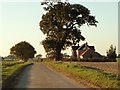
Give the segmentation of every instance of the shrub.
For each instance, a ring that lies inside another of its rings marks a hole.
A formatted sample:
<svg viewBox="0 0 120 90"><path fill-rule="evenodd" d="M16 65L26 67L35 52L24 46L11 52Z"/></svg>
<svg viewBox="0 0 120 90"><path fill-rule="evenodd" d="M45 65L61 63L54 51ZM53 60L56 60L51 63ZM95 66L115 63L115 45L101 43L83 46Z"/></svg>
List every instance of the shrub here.
<svg viewBox="0 0 120 90"><path fill-rule="evenodd" d="M93 59L87 58L89 59L80 59L80 62L116 62L118 60L114 59Z"/></svg>

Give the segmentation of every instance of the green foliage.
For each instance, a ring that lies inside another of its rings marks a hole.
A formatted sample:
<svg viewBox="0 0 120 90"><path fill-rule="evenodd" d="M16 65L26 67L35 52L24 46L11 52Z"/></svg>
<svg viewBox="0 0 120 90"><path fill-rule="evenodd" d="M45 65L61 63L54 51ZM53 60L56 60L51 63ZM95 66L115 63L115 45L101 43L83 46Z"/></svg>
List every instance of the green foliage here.
<svg viewBox="0 0 120 90"><path fill-rule="evenodd" d="M114 48L112 44L109 49L108 51L107 49L107 57L110 59L116 59L117 55L116 52L116 48L115 46Z"/></svg>
<svg viewBox="0 0 120 90"><path fill-rule="evenodd" d="M85 80L87 84L87 81L90 85L92 84L98 87L103 88L120 88L118 85L119 82L120 84L120 79L119 81L117 76L118 75L116 75L109 73L104 72L101 70L94 68L88 67L77 65L71 63L67 63L57 62L58 63L54 62L46 62L46 64L54 69L56 69L56 70L64 73L65 74L66 72L67 76L68 76L68 75L73 77L76 78L76 79L82 81L83 79L85 84Z"/></svg>
<svg viewBox="0 0 120 90"><path fill-rule="evenodd" d="M36 52L33 46L28 43L29 42L23 41L19 43L14 46L10 49L10 54L12 54L21 59L26 61L27 60L30 58L33 58L35 53L36 53Z"/></svg>
<svg viewBox="0 0 120 90"><path fill-rule="evenodd" d="M67 53L64 53L63 56L65 58L69 58L71 56L67 55Z"/></svg>
<svg viewBox="0 0 120 90"><path fill-rule="evenodd" d="M65 2L66 3L60 2L56 3L56 4L52 2L43 2L42 5L46 5L46 7L44 7L44 9L46 12L47 13L43 15L39 25L40 26L40 30L46 35L46 39L42 42L43 45L47 54L51 56L51 54L57 59L55 60L59 60L61 56L61 50L65 50L68 47L74 44L74 45L80 42L80 40L85 40L81 33L80 27L84 24L96 26L97 21L96 21L94 16L90 15L90 10L89 10L85 7L83 5L77 4L72 4Z"/></svg>
<svg viewBox="0 0 120 90"><path fill-rule="evenodd" d="M9 55L5 57L4 56L4 60L16 60L17 59L15 55Z"/></svg>
<svg viewBox="0 0 120 90"><path fill-rule="evenodd" d="M46 52L47 52L47 56L45 57L52 57L50 58L55 57L55 55L56 51L55 53L56 49L55 46L56 48L56 41L51 39L52 40L50 40L46 38L46 39L42 41L43 46Z"/></svg>
<svg viewBox="0 0 120 90"><path fill-rule="evenodd" d="M11 62L4 62L3 60L2 67L3 68L5 68L9 66L13 66L19 64L23 63L18 61L16 62L17 61Z"/></svg>

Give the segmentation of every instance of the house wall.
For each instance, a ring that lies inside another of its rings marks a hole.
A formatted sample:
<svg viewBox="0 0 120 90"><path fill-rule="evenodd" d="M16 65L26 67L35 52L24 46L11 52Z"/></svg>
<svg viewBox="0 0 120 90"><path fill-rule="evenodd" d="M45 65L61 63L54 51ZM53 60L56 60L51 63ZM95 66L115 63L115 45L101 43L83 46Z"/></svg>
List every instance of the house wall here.
<svg viewBox="0 0 120 90"><path fill-rule="evenodd" d="M93 50L89 49L85 51L78 50L78 58L84 59L82 58L86 59L91 58L97 59L101 59L103 57L98 53Z"/></svg>
<svg viewBox="0 0 120 90"><path fill-rule="evenodd" d="M81 58L80 54L81 55L85 50L77 50L77 58Z"/></svg>
<svg viewBox="0 0 120 90"><path fill-rule="evenodd" d="M80 51L78 49L77 51L77 58L80 58L79 54L80 56Z"/></svg>
<svg viewBox="0 0 120 90"><path fill-rule="evenodd" d="M83 58L88 58L101 59L102 57L102 56L95 52L90 52L92 53L89 52L87 53L84 55L83 54Z"/></svg>

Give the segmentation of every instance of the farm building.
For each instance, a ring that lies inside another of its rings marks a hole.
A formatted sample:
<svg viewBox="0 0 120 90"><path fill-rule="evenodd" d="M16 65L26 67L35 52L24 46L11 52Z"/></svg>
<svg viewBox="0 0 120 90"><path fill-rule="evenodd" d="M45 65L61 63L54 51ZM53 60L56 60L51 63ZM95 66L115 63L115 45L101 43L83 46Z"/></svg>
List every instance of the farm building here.
<svg viewBox="0 0 120 90"><path fill-rule="evenodd" d="M98 52L95 51L95 47L93 46L89 46L88 43L86 43L80 46L79 45L77 46L72 46L72 57L75 58L86 59L90 58L95 59L101 59L102 58L102 54L101 56Z"/></svg>

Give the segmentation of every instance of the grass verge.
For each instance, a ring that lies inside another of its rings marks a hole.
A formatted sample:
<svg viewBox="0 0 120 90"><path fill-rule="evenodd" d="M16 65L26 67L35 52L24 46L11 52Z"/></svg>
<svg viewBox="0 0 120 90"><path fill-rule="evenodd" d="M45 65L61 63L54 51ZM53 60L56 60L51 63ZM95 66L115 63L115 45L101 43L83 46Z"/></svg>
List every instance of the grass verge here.
<svg viewBox="0 0 120 90"><path fill-rule="evenodd" d="M89 84L91 85L89 86L94 85L91 87L96 88L94 87L103 88L120 88L120 86L118 85L120 82L120 78L118 78L118 76L113 74L104 72L101 70L88 67L77 65L71 63L67 63L66 65L66 63L58 62L54 62L50 61L52 62L46 62L44 63L56 70L65 74L66 75L70 77L72 77L76 80L79 81L83 80L87 83L84 84L87 84L89 87L88 83Z"/></svg>
<svg viewBox="0 0 120 90"><path fill-rule="evenodd" d="M11 86L13 86L14 83L13 83L13 81L15 81L15 79L19 73L20 74L20 73L27 66L32 64L31 62L4 62L2 63L2 88L10 88ZM12 83L11 83L12 82Z"/></svg>

